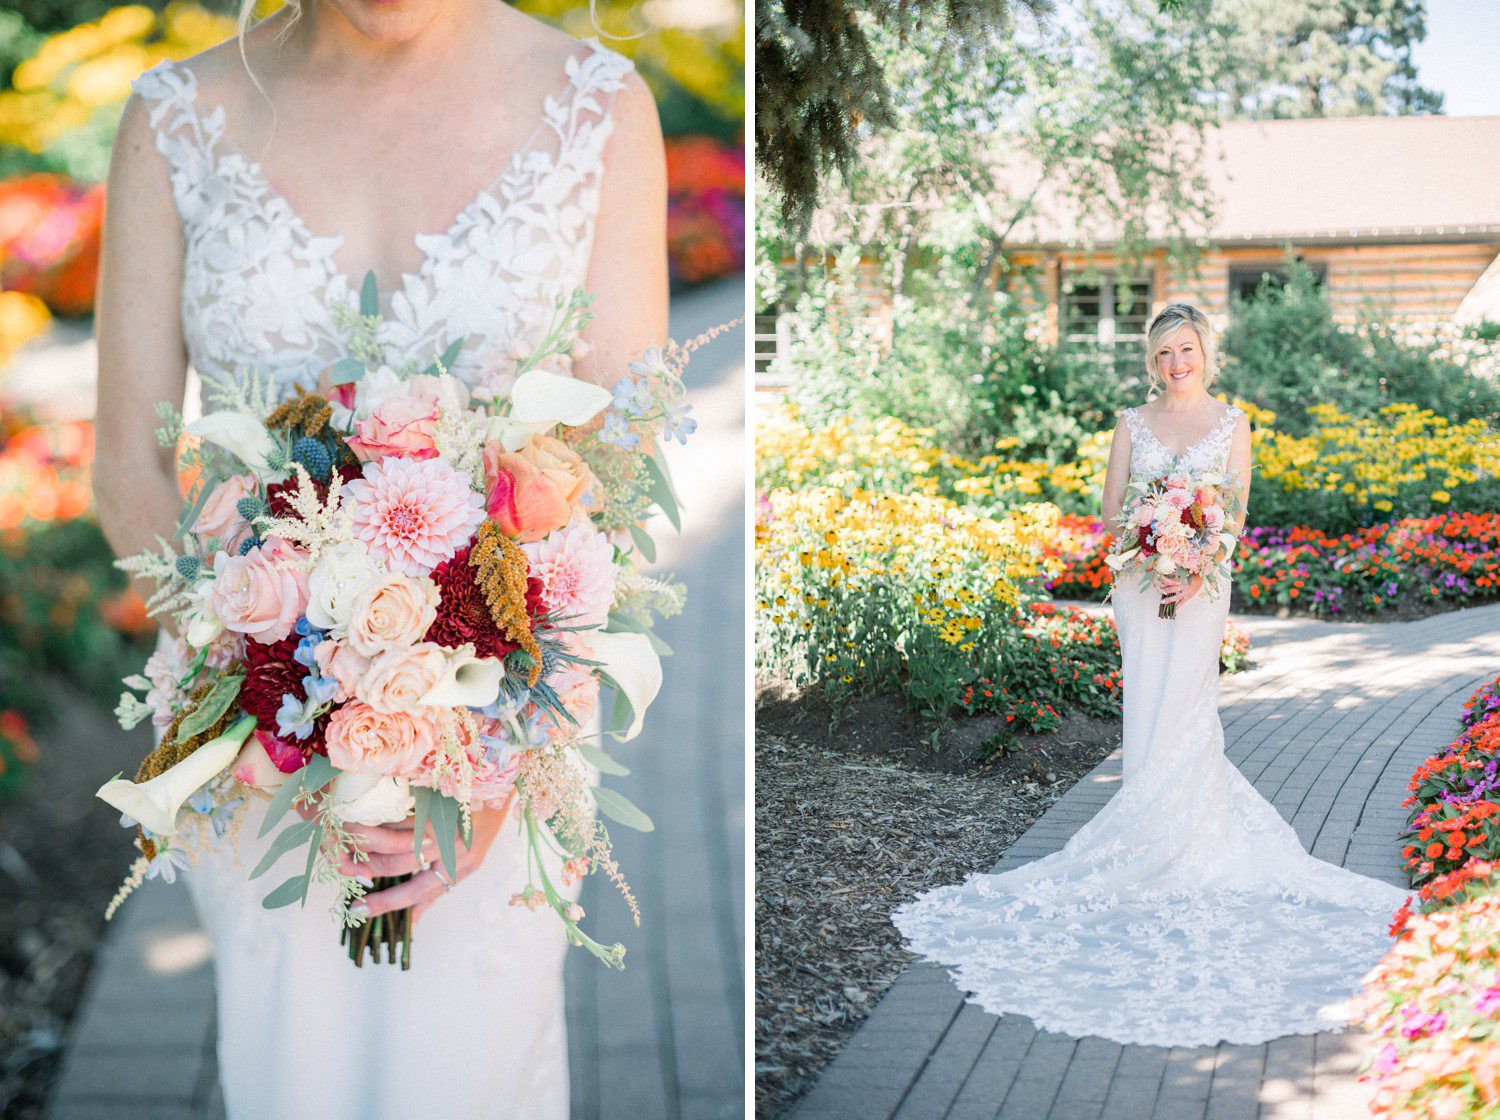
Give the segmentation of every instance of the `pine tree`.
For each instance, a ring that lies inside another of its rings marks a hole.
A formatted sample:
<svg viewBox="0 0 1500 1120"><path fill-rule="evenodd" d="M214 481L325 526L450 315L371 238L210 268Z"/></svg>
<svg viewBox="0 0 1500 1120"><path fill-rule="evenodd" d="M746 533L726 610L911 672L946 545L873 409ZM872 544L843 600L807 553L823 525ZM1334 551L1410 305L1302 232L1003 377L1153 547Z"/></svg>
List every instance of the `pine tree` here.
<svg viewBox="0 0 1500 1120"><path fill-rule="evenodd" d="M1360 115L1394 115L1442 112L1442 94L1420 85L1412 55L1413 47L1425 37L1426 0L1216 0L1216 7L1233 30L1229 49L1239 61L1231 105L1233 115L1252 118L1324 117Z"/></svg>
<svg viewBox="0 0 1500 1120"><path fill-rule="evenodd" d="M817 203L822 176L833 170L846 172L855 160L860 124L883 128L892 122L890 91L860 17L902 34L927 22L943 21L952 35L955 49L979 49L993 37L1009 32L1016 9L1024 8L1040 19L1052 10L1054 0L756 0L756 165L780 198L783 216L794 225L803 225Z"/></svg>

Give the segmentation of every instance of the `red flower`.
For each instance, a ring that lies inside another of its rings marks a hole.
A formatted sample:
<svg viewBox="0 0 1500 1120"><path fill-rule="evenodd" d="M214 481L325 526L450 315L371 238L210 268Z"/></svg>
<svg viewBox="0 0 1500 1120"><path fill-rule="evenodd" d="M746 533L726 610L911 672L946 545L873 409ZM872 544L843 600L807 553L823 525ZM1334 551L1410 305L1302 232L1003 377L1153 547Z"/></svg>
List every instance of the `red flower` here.
<svg viewBox="0 0 1500 1120"><path fill-rule="evenodd" d="M269 515L277 517L292 517L297 516L289 503L289 496L297 492L298 477L295 472L286 481L269 486L266 492L265 501ZM342 479L345 484L362 476L362 469L358 464L339 468L336 472ZM328 484L314 480L314 486L320 500L326 500Z"/></svg>
<svg viewBox="0 0 1500 1120"><path fill-rule="evenodd" d="M470 548L464 547L432 571L431 577L439 589L440 600L435 621L424 636L426 640L448 648L456 648L465 643L473 643L477 656L502 658L520 646L505 639L496 626L484 594L476 583L474 568L468 563ZM538 579L529 578L527 589L527 612L535 625L545 612L541 600L542 585Z"/></svg>
<svg viewBox="0 0 1500 1120"><path fill-rule="evenodd" d="M283 697L289 694L301 701L307 700L302 681L308 670L294 660L294 654L301 637L293 632L281 641L273 644L264 644L253 641L246 641L246 675L238 700L245 711L256 717L258 726L271 736L278 735L276 714L282 703ZM305 757L311 753L326 753L324 738L328 718L326 714L314 721L312 733L306 740L292 740L292 745L301 748Z"/></svg>

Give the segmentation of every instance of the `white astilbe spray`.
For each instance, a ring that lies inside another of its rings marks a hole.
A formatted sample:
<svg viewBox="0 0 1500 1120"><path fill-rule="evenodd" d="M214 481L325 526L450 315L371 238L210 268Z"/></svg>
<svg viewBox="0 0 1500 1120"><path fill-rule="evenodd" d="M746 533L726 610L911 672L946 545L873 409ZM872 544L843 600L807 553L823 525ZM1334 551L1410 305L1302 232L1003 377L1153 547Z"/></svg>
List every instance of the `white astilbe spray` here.
<svg viewBox="0 0 1500 1120"><path fill-rule="evenodd" d="M349 540L352 534L353 509L342 502L342 477L335 472L331 477L326 498L320 499L310 474L300 462L293 462L291 466L297 476L297 489L285 498L294 515L289 517L266 517L256 522L264 536L277 536L307 552L311 562L316 563L323 550Z"/></svg>
<svg viewBox="0 0 1500 1120"><path fill-rule="evenodd" d="M459 473L467 475L477 490L484 492L486 480L484 470L483 455L490 420L484 412L470 409L464 402L466 391L459 380L445 372L440 378L439 401L439 418L434 433L434 442L440 457L451 464Z"/></svg>
<svg viewBox="0 0 1500 1120"><path fill-rule="evenodd" d="M669 618L681 613L685 605L686 587L673 576L655 577L644 575L635 569L622 573L616 580L614 610L638 617L645 617L654 612L662 618Z"/></svg>
<svg viewBox="0 0 1500 1120"><path fill-rule="evenodd" d="M160 553L148 549L134 555L116 560L114 566L137 578L151 581L159 585L146 601L145 607L148 617L180 611L189 605L191 584L180 577L176 565L179 555L165 539L156 536Z"/></svg>
<svg viewBox="0 0 1500 1120"><path fill-rule="evenodd" d="M207 373L200 375L204 386L203 399L207 407L205 413L224 410L242 412L259 417L267 416L281 403L287 391L270 371L240 367L233 374Z"/></svg>

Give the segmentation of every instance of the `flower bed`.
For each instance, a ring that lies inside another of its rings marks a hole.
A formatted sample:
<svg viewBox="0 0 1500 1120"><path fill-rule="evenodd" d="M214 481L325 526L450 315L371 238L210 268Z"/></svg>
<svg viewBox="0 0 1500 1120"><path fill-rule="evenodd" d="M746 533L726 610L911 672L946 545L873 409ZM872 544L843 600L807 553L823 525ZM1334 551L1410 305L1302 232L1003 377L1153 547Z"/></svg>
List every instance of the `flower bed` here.
<svg viewBox="0 0 1500 1120"><path fill-rule="evenodd" d="M113 567L113 555L92 515L89 475L93 454L93 425L84 421L44 424L17 412L0 413L0 667L10 667L9 677L24 682L39 665L57 669L103 698L113 698L116 677L140 661L140 651L132 648L132 639L154 631L137 596L126 588L126 577Z"/></svg>
<svg viewBox="0 0 1500 1120"><path fill-rule="evenodd" d="M1425 761L1412 778L1404 805L1412 809L1403 855L1408 876L1419 891L1419 907L1403 906L1392 922L1396 945L1365 978L1365 989L1353 1006L1360 1023L1374 1032L1380 1048L1360 1077L1374 1083L1373 1115L1416 1120L1485 1120L1500 1115L1500 879L1494 859L1499 847L1496 762L1500 752L1500 682L1498 678L1475 693L1465 705L1461 732L1446 749Z"/></svg>
<svg viewBox="0 0 1500 1120"><path fill-rule="evenodd" d="M1317 617L1338 618L1360 613L1373 614L1399 608L1429 609L1434 604L1457 608L1500 596L1500 514L1450 513L1380 524L1335 537L1304 526L1250 528L1236 554L1236 609L1254 612L1287 608ZM1062 568L1047 586L1057 597L1103 599L1111 578L1102 561L1111 541L1099 518L1066 516L1060 520L1060 534L1047 546Z"/></svg>
<svg viewBox="0 0 1500 1120"><path fill-rule="evenodd" d="M32 294L58 315L79 316L93 313L104 207L103 184L83 185L57 175L37 173L0 182L0 282L6 289Z"/></svg>
<svg viewBox="0 0 1500 1120"><path fill-rule="evenodd" d="M672 279L677 283L692 284L741 273L744 264L745 202L745 167L743 146L721 142L707 136L686 136L669 139L666 149L669 199L668 244Z"/></svg>

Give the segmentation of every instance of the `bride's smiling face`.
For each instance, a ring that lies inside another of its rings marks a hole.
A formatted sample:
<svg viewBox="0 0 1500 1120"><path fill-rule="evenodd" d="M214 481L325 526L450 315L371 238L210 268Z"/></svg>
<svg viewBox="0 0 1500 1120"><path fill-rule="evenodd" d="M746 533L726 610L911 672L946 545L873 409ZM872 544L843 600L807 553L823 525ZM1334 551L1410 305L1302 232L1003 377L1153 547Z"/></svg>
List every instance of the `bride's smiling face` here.
<svg viewBox="0 0 1500 1120"><path fill-rule="evenodd" d="M318 0L339 15L364 37L378 43L399 43L410 39L425 30L445 4L446 0Z"/></svg>
<svg viewBox="0 0 1500 1120"><path fill-rule="evenodd" d="M1184 325L1167 337L1155 353L1155 364L1158 375L1166 391L1170 393L1191 393L1202 387L1205 362L1202 344L1197 332L1192 326Z"/></svg>

